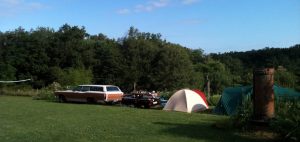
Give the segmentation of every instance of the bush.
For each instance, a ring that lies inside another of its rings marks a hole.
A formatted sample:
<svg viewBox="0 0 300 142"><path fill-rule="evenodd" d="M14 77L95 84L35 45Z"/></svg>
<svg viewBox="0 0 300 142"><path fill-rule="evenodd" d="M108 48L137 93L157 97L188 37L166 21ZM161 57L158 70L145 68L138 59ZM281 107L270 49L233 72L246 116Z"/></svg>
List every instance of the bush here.
<svg viewBox="0 0 300 142"><path fill-rule="evenodd" d="M234 126L238 128L241 128L243 130L247 130L248 128L248 123L252 116L253 112L253 104L251 98L251 97L246 96L245 98L244 96L242 103L238 109L237 113L231 117L233 121Z"/></svg>
<svg viewBox="0 0 300 142"><path fill-rule="evenodd" d="M161 91L163 92L159 92L159 95L161 98L168 99L173 95L173 92L167 91Z"/></svg>
<svg viewBox="0 0 300 142"><path fill-rule="evenodd" d="M285 139L289 139L291 137L295 137L293 138L299 139L300 133L300 101L295 99L296 100L279 99L277 100L276 101L276 105L275 107L276 111L276 115L275 119L271 122L271 126L273 130L284 136Z"/></svg>
<svg viewBox="0 0 300 142"><path fill-rule="evenodd" d="M54 82L45 88L40 89L36 96L33 96L33 99L40 100L47 100L52 101L56 100L56 99L54 95L54 91L60 90L62 88L60 84L56 82Z"/></svg>
<svg viewBox="0 0 300 142"><path fill-rule="evenodd" d="M211 97L207 100L209 104L209 106L216 106L218 103L221 97L221 95L212 95L214 96L209 96Z"/></svg>
<svg viewBox="0 0 300 142"><path fill-rule="evenodd" d="M33 96L33 99L40 100L47 100L52 101L56 100L55 96L54 95L54 91L50 90L47 88L42 88L44 89L40 89L36 96Z"/></svg>
<svg viewBox="0 0 300 142"><path fill-rule="evenodd" d="M275 103L275 111L276 117L270 121L270 126L271 130L280 134L286 139L284 140L288 140L291 138L295 139L299 139L300 133L300 101L295 99L290 100L286 99L277 99ZM245 99L244 97L242 104L239 108L236 115L233 115L231 118L233 123L235 127L240 128L243 130L249 130L249 121L252 117L253 111L253 106L252 101L250 97L246 97Z"/></svg>

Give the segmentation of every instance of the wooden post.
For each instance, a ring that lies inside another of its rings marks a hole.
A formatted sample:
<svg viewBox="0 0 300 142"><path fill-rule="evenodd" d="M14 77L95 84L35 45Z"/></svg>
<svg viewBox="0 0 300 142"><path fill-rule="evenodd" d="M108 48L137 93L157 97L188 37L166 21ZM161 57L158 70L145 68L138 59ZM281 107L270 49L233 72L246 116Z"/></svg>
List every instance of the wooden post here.
<svg viewBox="0 0 300 142"><path fill-rule="evenodd" d="M134 82L133 87L134 90L132 91L136 92L136 82Z"/></svg>
<svg viewBox="0 0 300 142"><path fill-rule="evenodd" d="M206 82L207 96L209 100L210 97L210 82L208 74L206 76Z"/></svg>

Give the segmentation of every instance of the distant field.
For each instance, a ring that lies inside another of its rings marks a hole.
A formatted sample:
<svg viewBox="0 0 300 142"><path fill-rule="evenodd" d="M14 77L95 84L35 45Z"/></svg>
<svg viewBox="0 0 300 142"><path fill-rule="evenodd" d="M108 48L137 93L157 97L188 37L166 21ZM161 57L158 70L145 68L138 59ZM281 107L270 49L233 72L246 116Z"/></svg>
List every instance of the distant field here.
<svg viewBox="0 0 300 142"><path fill-rule="evenodd" d="M125 141L129 142L140 141L162 142L205 141L264 141L263 139L258 139L254 137L246 137L236 131L228 129L218 129L213 126L217 121L225 121L228 117L197 113L191 114L176 112L169 112L158 110L139 109L126 107L98 105L80 104L48 102L47 101L33 100L29 97L0 96L0 141L7 142L68 142L109 141Z"/></svg>

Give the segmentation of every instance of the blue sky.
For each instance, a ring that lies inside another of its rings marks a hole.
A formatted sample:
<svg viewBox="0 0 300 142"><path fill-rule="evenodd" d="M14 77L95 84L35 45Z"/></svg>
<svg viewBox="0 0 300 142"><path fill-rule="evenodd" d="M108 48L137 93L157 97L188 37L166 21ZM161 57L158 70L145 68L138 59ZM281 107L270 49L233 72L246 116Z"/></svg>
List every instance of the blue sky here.
<svg viewBox="0 0 300 142"><path fill-rule="evenodd" d="M300 43L300 0L0 0L0 31L4 32L9 30L13 30L20 26L28 30L39 26L46 27L50 27L56 30L61 26L66 23L71 25L84 26L89 34L95 34L102 33L111 38L116 38L123 37L131 25L144 32L161 33L164 39L171 42L180 44L186 47L195 49L199 48L203 49L206 53L213 53L235 51L245 51L255 49L260 49L266 47L288 47Z"/></svg>

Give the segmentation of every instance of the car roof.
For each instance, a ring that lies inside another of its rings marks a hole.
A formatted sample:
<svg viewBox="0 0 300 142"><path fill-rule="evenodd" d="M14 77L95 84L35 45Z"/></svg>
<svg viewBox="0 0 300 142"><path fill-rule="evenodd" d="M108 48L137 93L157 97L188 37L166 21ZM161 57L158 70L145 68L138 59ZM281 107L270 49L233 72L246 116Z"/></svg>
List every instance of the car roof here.
<svg viewBox="0 0 300 142"><path fill-rule="evenodd" d="M97 87L118 87L114 85L77 85L80 86L84 86Z"/></svg>

